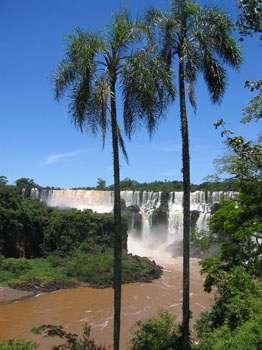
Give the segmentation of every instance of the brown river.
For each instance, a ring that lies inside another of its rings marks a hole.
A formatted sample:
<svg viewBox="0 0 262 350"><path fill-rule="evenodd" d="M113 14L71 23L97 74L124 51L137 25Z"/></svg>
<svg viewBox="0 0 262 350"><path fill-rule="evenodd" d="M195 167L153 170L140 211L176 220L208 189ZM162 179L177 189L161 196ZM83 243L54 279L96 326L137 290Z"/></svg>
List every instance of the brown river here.
<svg viewBox="0 0 262 350"><path fill-rule="evenodd" d="M31 328L44 324L63 325L67 331L81 334L83 325L87 322L92 326L91 335L98 344L112 345L113 309L113 290L109 288L101 290L89 288L81 288L61 291L40 295L30 299L14 303L0 305L0 339L6 340L13 337L22 338L40 343L40 350L51 349L51 345L56 345L54 340L45 339L31 333ZM177 316L177 321L181 321L182 311L181 307L182 289L182 258L168 258L163 257L155 259L158 264L164 267L164 273L161 278L150 283L135 283L123 285L122 298L121 339L121 350L129 349L127 343L130 338L130 329L136 321L146 317L156 316L160 308L164 308ZM191 258L190 308L193 314L192 325L201 312L209 307L211 300L211 296L203 291L203 285L204 277L200 275L199 259Z"/></svg>

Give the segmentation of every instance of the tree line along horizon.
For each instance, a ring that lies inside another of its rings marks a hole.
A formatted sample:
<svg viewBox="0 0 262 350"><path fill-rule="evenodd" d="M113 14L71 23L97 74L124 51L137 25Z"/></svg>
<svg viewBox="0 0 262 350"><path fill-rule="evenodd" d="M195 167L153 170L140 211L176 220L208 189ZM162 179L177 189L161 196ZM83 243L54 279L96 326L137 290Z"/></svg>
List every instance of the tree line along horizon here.
<svg viewBox="0 0 262 350"><path fill-rule="evenodd" d="M136 191L170 192L183 191L183 181L176 180L170 181L166 180L162 181L157 180L150 182L140 182L127 178L125 178L120 181L120 190L123 191L127 190ZM190 188L191 192L198 191L207 191L211 192L218 191L238 191L239 187L239 179L235 178L227 178L229 179L220 180L216 179L211 181L205 181L199 184L191 184ZM27 195L32 188L43 189L59 190L63 190L65 188L50 186L42 186L36 183L35 183L34 179L28 178L20 178L14 181L14 185L8 184L8 180L6 176L0 176L0 185L15 186L22 194L22 189L27 190ZM103 178L98 178L96 186L91 186L73 187L69 189L74 190L95 190L114 191L114 186L113 184L106 186L106 182Z"/></svg>

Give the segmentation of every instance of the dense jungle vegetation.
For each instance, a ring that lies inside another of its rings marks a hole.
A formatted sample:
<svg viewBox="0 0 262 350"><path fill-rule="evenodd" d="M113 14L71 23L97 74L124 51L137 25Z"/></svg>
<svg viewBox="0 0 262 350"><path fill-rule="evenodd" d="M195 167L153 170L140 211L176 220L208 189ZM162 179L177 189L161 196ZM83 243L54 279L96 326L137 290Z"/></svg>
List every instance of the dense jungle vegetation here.
<svg viewBox="0 0 262 350"><path fill-rule="evenodd" d="M114 244L113 223L113 214L100 214L94 213L90 210L80 211L74 209L61 211L46 207L37 201L29 198L24 198L19 192L19 186L9 186L2 182L0 189L0 285L19 283L25 283L25 281L34 279L34 283L40 283L39 279L44 280L44 284L49 283L54 279L67 280L75 282L83 281L93 286L100 287L112 286L113 276L113 248ZM127 221L123 220L122 229L123 240L122 244L123 252L123 279L124 283L138 280L149 281L160 276L161 270L147 258L133 257L127 254ZM23 288L34 288L29 284Z"/></svg>
<svg viewBox="0 0 262 350"><path fill-rule="evenodd" d="M137 181L126 178L120 181L120 187L121 191L129 190L134 191L152 191L156 192L160 191L164 192L183 191L183 181L166 181L168 180L160 181L156 180L152 182L148 183L146 182L140 183ZM238 186L239 182L236 178L232 177L232 178L222 180L218 180L206 181L200 184L191 184L191 192L198 191L238 191L239 187ZM43 187L35 183L33 179L27 178L22 178L15 181L15 186L21 194L23 190L26 197L30 197L30 191L32 188L45 189L60 189L62 188L49 187ZM75 190L79 189L86 190L95 190L114 191L114 185L106 186L106 181L98 177L97 186L75 187L71 189ZM0 183L7 184L7 178L4 176L0 176Z"/></svg>
<svg viewBox="0 0 262 350"><path fill-rule="evenodd" d="M183 191L183 181L155 181L148 183L144 182L140 183L137 181L126 178L120 181L120 188L123 192L124 190L141 191L160 191L164 192ZM238 181L233 178L220 181L207 181L202 183L198 185L194 184L191 184L191 191L238 191ZM92 189L114 191L114 185L106 186L105 180L99 178L96 187L86 187L80 189L85 189L91 190ZM75 189L79 189L81 188L73 188Z"/></svg>

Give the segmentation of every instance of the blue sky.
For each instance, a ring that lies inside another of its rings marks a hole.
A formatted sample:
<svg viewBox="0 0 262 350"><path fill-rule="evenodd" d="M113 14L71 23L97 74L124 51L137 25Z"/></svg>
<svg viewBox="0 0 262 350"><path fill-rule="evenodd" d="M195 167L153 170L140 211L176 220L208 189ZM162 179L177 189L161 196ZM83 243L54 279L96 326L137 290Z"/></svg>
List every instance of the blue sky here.
<svg viewBox="0 0 262 350"><path fill-rule="evenodd" d="M67 101L63 100L59 103L55 102L50 76L63 56L65 47L64 35L72 33L75 27L102 29L108 23L112 11L127 6L133 14L142 13L150 4L163 9L168 7L169 2L165 0L31 0L0 0L0 175L6 176L11 184L17 179L23 177L33 178L40 185L66 188L88 186L95 186L99 177L105 179L108 186L113 183L112 152L109 132L105 147L102 152L101 137L81 133L72 125L67 112ZM241 109L246 106L252 95L244 86L245 79L256 80L261 78L261 49L257 38L247 38L242 45L244 61L238 73L228 68L228 81L226 93L220 106L211 105L205 85L200 76L197 85L197 115L188 106L188 113L191 157L191 183L200 183L205 176L214 172L213 159L223 152L224 147L219 132L213 125L214 121L222 117L229 123L232 130L248 139L254 139L260 130L258 123L240 124ZM138 181L171 180L181 180L181 141L178 103L176 101L169 109L165 119L160 125L150 141L146 131L139 127L131 141L126 141L129 158L129 167L121 157L121 178L129 177ZM236 0L216 0L208 3L221 6L235 16L236 10ZM121 120L121 105L117 115ZM206 1L198 1L202 6Z"/></svg>

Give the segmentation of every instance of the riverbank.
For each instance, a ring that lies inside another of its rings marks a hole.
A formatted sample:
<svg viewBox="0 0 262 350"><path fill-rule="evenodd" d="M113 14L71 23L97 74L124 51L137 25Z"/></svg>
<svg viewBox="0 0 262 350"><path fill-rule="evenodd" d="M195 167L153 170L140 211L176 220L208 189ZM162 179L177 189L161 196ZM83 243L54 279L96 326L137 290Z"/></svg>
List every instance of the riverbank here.
<svg viewBox="0 0 262 350"><path fill-rule="evenodd" d="M81 335L85 322L92 326L91 331L91 336L99 344L108 346L112 345L114 301L112 288L97 289L91 288L76 288L50 293L34 298L30 298L24 302L1 304L0 309L1 318L0 327L1 339L6 341L13 337L24 338L33 342L40 343L39 350L51 349L50 340L31 333L31 328L46 324L64 325L67 331ZM164 253L155 262L164 267L164 272L160 279L156 279L151 283L131 283L123 285L122 292L122 305L121 350L127 350L129 346L125 345L131 337L130 328L139 320L150 317L155 317L162 307L177 316L177 323L182 321L182 280L183 258L164 259ZM191 279L190 302L190 308L192 312L192 325L201 313L209 307L211 296L203 291L204 276L200 274L200 267L197 259L190 258Z"/></svg>
<svg viewBox="0 0 262 350"><path fill-rule="evenodd" d="M48 293L55 291L69 289L73 289L81 287L89 287L97 289L112 288L113 286L113 275L111 274L97 283L95 282L91 283L80 281L74 282L64 279L54 279L48 280L40 278L31 278L21 282L13 283L9 283L7 287L0 287L0 304L4 304L23 300L35 296L39 294ZM163 272L163 268L157 265L154 261L150 261L151 268L138 271L131 273L124 270L122 274L122 284L135 283L133 282L151 283L155 279L160 278ZM137 256L132 257L140 263L141 258Z"/></svg>
<svg viewBox="0 0 262 350"><path fill-rule="evenodd" d="M54 291L66 289L78 288L81 284L69 281L63 280L55 280L47 282L43 280L39 279L31 279L21 283L16 283L10 284L6 287L0 287L0 304L3 304L20 301L33 297L39 294L49 293Z"/></svg>
<svg viewBox="0 0 262 350"><path fill-rule="evenodd" d="M0 287L0 304L5 304L18 301L21 301L34 296L36 295L34 292L24 291L19 290L8 287Z"/></svg>

